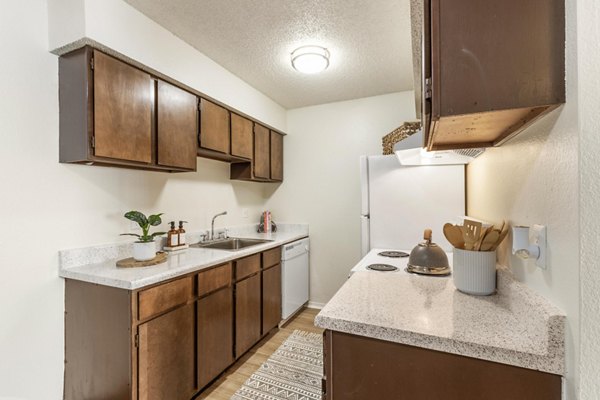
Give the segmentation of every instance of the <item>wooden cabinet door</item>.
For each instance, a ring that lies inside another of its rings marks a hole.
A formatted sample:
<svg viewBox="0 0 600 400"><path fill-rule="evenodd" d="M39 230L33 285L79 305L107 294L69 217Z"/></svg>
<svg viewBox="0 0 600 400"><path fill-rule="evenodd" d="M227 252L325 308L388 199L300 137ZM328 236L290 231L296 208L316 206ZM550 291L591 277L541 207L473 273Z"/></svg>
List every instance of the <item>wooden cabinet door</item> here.
<svg viewBox="0 0 600 400"><path fill-rule="evenodd" d="M227 154L230 154L230 114L228 110L209 101L201 98L200 115L200 146L203 148L216 151Z"/></svg>
<svg viewBox="0 0 600 400"><path fill-rule="evenodd" d="M233 292L231 287L226 287L198 300L197 318L198 322L198 385L201 389L233 363Z"/></svg>
<svg viewBox="0 0 600 400"><path fill-rule="evenodd" d="M283 181L283 137L284 136L272 131L270 133L270 176L272 180Z"/></svg>
<svg viewBox="0 0 600 400"><path fill-rule="evenodd" d="M273 267L268 268L262 272L262 283L263 287L262 300L263 319L262 326L262 332L265 334L278 325L281 320L282 292L281 269L281 265L278 264Z"/></svg>
<svg viewBox="0 0 600 400"><path fill-rule="evenodd" d="M94 156L148 163L152 163L152 134L154 98L154 81L150 75L98 51L94 51Z"/></svg>
<svg viewBox="0 0 600 400"><path fill-rule="evenodd" d="M236 332L236 357L239 357L252 347L256 343L258 342L261 336L261 299L260 274L257 274L236 283L236 298L235 302L236 308L235 314Z"/></svg>
<svg viewBox="0 0 600 400"><path fill-rule="evenodd" d="M197 128L198 109L196 96L163 81L158 81L157 98L157 136L158 144L157 161L159 165L183 168L195 171L197 154Z"/></svg>
<svg viewBox="0 0 600 400"><path fill-rule="evenodd" d="M140 400L189 400L196 391L195 360L194 350L195 342L195 331L194 304L188 304L143 324L138 327L139 342L138 357L138 387Z"/></svg>
<svg viewBox="0 0 600 400"><path fill-rule="evenodd" d="M253 122L236 114L232 113L231 116L231 155L248 159L252 159L253 153Z"/></svg>
<svg viewBox="0 0 600 400"><path fill-rule="evenodd" d="M258 124L254 124L254 156L253 160L254 172L254 177L262 179L270 179L270 130Z"/></svg>

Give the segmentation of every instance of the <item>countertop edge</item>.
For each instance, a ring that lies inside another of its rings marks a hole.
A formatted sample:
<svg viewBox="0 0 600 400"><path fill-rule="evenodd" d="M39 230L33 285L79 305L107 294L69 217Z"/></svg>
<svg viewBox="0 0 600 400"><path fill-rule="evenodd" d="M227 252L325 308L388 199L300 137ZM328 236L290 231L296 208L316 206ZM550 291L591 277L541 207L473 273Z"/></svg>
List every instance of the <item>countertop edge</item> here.
<svg viewBox="0 0 600 400"><path fill-rule="evenodd" d="M172 279L234 260L275 248L310 236L307 232L300 232L283 240L277 240L259 245L237 252L223 251L223 256L214 259L208 262L196 265L192 264L180 267L175 270L171 270L159 273L154 276L133 281L95 276L77 271L77 267L59 269L59 277L66 279L71 279L128 290L136 290ZM105 264L116 263L117 259L113 259L97 265Z"/></svg>
<svg viewBox="0 0 600 400"><path fill-rule="evenodd" d="M465 342L421 333L377 326L360 322L337 319L317 315L314 321L315 327L355 335L416 347L484 360L563 376L565 371L560 355L545 355L521 352L504 348L488 346L478 343ZM565 316L556 316L563 320Z"/></svg>

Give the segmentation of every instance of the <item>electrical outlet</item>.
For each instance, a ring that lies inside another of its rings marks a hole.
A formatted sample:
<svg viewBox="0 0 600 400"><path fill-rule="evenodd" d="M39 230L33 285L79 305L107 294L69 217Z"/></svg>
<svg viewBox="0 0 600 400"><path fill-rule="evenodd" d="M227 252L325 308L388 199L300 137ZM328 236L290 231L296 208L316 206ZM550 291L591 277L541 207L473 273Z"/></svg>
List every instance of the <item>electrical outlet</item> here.
<svg viewBox="0 0 600 400"><path fill-rule="evenodd" d="M246 219L249 217L248 209L246 208L242 208L242 217Z"/></svg>
<svg viewBox="0 0 600 400"><path fill-rule="evenodd" d="M139 228L139 226L137 222L133 221L129 221L129 230L138 230Z"/></svg>
<svg viewBox="0 0 600 400"><path fill-rule="evenodd" d="M531 231L531 235L530 242L533 244L538 246L540 251L539 256L536 261L536 265L542 269L546 270L547 266L546 264L547 248L547 231L546 226L540 225L533 225Z"/></svg>

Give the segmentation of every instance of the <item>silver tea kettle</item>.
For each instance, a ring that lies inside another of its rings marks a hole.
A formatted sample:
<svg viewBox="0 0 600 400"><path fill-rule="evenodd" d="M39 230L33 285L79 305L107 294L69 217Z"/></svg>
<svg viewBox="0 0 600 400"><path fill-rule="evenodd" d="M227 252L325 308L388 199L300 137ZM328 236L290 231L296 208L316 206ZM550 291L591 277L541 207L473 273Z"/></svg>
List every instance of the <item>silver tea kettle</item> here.
<svg viewBox="0 0 600 400"><path fill-rule="evenodd" d="M446 253L436 244L432 242L432 230L427 228L424 232L424 241L420 243L411 251L408 263L407 270L408 272L426 275L436 275L440 276L449 275L451 271Z"/></svg>

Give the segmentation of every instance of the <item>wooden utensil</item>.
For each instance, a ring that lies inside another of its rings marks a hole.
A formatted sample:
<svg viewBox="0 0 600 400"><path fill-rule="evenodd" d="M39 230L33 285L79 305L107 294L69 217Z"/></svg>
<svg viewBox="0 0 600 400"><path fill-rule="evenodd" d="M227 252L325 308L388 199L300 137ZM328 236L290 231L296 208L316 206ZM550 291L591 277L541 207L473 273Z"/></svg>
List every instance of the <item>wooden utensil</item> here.
<svg viewBox="0 0 600 400"><path fill-rule="evenodd" d="M454 248L463 249L465 244L463 238L463 234L459 226L453 225L449 223L446 223L443 228L443 232L447 240L452 244Z"/></svg>
<svg viewBox="0 0 600 400"><path fill-rule="evenodd" d="M486 228L483 228L479 238L476 243L474 247L475 252L476 251L481 251L482 244L484 240L484 239L488 234L494 230L494 226L493 225Z"/></svg>
<svg viewBox="0 0 600 400"><path fill-rule="evenodd" d="M496 229L493 229L487 233L484 238L482 242L480 247L480 251L492 251L492 249L496 246L501 234L501 232Z"/></svg>
<svg viewBox="0 0 600 400"><path fill-rule="evenodd" d="M476 222L471 220L465 219L463 227L463 235L465 243L465 250L473 250L476 243L480 238L482 226L481 222Z"/></svg>
<svg viewBox="0 0 600 400"><path fill-rule="evenodd" d="M506 224L503 229L498 239L495 244L492 248L491 250L496 250L498 246L499 246L506 237L508 234L509 228L508 224Z"/></svg>

